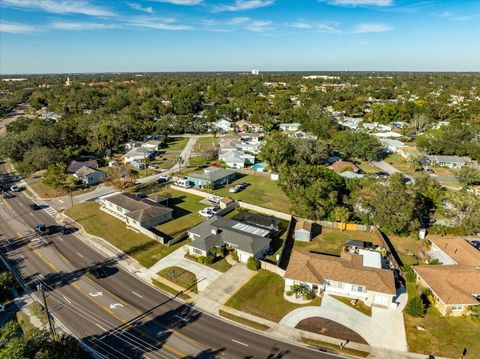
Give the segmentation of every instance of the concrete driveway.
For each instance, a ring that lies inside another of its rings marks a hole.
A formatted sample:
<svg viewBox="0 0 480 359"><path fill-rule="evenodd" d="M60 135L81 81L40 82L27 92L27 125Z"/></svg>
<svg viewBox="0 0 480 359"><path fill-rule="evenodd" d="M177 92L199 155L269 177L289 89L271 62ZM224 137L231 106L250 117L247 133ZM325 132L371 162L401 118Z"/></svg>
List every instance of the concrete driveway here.
<svg viewBox="0 0 480 359"><path fill-rule="evenodd" d="M169 267L176 266L194 273L197 279L197 287L199 292L203 291L206 288L219 277L223 274L216 270L188 259L184 258L185 253L185 247L183 246L160 260L145 271L142 275L149 278L153 277L160 271Z"/></svg>
<svg viewBox="0 0 480 359"><path fill-rule="evenodd" d="M402 311L400 309L384 309L372 307L372 316L370 317L348 306L328 295L324 295L321 306L313 306L300 308L293 311L286 315L279 323L290 327L294 327L302 320L311 317L322 317L339 323L353 330L363 337L371 346L376 347L399 351L407 351L407 346Z"/></svg>

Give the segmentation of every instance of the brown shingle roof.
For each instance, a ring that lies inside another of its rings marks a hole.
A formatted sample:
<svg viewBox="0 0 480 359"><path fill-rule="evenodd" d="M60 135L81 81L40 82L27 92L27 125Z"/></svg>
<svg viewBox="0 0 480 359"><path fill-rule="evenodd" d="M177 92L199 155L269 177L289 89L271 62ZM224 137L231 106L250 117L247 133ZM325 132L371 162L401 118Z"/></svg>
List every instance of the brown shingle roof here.
<svg viewBox="0 0 480 359"><path fill-rule="evenodd" d="M456 237L445 237L429 236L429 240L443 251L459 265L480 266L480 251L473 247L472 245L462 238Z"/></svg>
<svg viewBox="0 0 480 359"><path fill-rule="evenodd" d="M297 251L293 251L284 277L305 282L322 284L327 279L347 283L366 286L367 290L394 295L396 293L393 272L390 270L366 267L362 266L362 256L358 255L343 253L341 257L312 253L305 253Z"/></svg>
<svg viewBox="0 0 480 359"><path fill-rule="evenodd" d="M295 226L295 230L301 230L299 229L307 230L305 231L311 232L312 228L312 223L302 219L302 220L297 221L296 225Z"/></svg>
<svg viewBox="0 0 480 359"><path fill-rule="evenodd" d="M477 295L480 294L480 271L473 266L459 265L421 265L413 268L417 273L428 285L437 296L447 305L456 304L479 304L479 301L474 298L473 294Z"/></svg>

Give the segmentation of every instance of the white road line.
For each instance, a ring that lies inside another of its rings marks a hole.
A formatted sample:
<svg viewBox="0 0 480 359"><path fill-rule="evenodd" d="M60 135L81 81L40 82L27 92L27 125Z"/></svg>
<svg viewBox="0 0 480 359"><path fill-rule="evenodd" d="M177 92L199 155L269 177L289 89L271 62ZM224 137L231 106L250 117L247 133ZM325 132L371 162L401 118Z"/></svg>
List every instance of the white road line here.
<svg viewBox="0 0 480 359"><path fill-rule="evenodd" d="M63 298L67 303L72 304L72 302L65 296L63 296Z"/></svg>
<svg viewBox="0 0 480 359"><path fill-rule="evenodd" d="M33 216L35 215L31 212L27 212L29 213L29 215Z"/></svg>
<svg viewBox="0 0 480 359"><path fill-rule="evenodd" d="M60 199L57 200L61 203L64 203L64 201Z"/></svg>
<svg viewBox="0 0 480 359"><path fill-rule="evenodd" d="M97 323L94 324L104 331L108 330L106 329Z"/></svg>
<svg viewBox="0 0 480 359"><path fill-rule="evenodd" d="M233 340L231 341L241 345L248 347L249 345L242 342L238 341L234 339L230 339Z"/></svg>
<svg viewBox="0 0 480 359"><path fill-rule="evenodd" d="M184 318L177 315L174 316L181 320L185 322L187 322L189 321Z"/></svg>
<svg viewBox="0 0 480 359"><path fill-rule="evenodd" d="M78 252L75 253L82 258L83 258L83 255Z"/></svg>
<svg viewBox="0 0 480 359"><path fill-rule="evenodd" d="M61 237L57 237L59 240L63 242L65 240Z"/></svg>
<svg viewBox="0 0 480 359"><path fill-rule="evenodd" d="M140 298L144 299L142 298L144 297L134 291L132 291L132 293Z"/></svg>

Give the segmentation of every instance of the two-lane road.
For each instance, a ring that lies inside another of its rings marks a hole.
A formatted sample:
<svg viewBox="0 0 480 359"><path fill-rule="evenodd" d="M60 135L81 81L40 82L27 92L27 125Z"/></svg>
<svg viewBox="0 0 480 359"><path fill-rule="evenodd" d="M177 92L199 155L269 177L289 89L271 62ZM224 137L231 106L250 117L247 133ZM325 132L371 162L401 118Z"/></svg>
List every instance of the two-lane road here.
<svg viewBox="0 0 480 359"><path fill-rule="evenodd" d="M114 358L175 358L187 356L199 358L331 358L335 356L272 339L265 335L238 327L220 319L203 313L158 291L131 274L117 263L118 258L107 258L90 247L73 234L64 235L60 233L41 237L34 234L32 230L36 224L58 225L45 210L34 210L30 209L31 200L20 192L14 199L3 199L0 208L0 228L2 252L27 284L34 290L39 282L46 288L47 301L54 316L59 320L78 338L87 343L105 357ZM99 272L94 270L99 267L105 269Z"/></svg>

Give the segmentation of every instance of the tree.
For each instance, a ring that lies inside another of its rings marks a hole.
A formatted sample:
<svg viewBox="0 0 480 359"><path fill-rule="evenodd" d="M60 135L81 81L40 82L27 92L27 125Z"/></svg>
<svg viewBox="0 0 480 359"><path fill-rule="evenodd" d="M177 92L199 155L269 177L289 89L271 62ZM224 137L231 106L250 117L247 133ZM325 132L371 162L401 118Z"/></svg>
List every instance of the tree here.
<svg viewBox="0 0 480 359"><path fill-rule="evenodd" d="M351 215L351 214L348 208L344 207L335 207L331 215L334 220L335 221L343 223L344 222L348 221Z"/></svg>
<svg viewBox="0 0 480 359"><path fill-rule="evenodd" d="M112 166L114 167L109 167L107 172L107 176L109 183L117 189L124 189L133 186L135 183L135 178L133 177L131 169L127 166Z"/></svg>
<svg viewBox="0 0 480 359"><path fill-rule="evenodd" d="M419 296L415 296L408 301L405 307L405 312L410 315L414 317L423 317L425 314L425 305L421 297Z"/></svg>
<svg viewBox="0 0 480 359"><path fill-rule="evenodd" d="M312 300L316 297L316 293L311 289L304 285L303 284L295 283L295 284L291 285L289 290L288 290L286 294L290 296L295 295L296 298L302 297L303 299L308 300Z"/></svg>
<svg viewBox="0 0 480 359"><path fill-rule="evenodd" d="M416 113L413 117L408 127L408 131L411 135L416 136L426 131L430 126L430 121L426 114L420 113Z"/></svg>
<svg viewBox="0 0 480 359"><path fill-rule="evenodd" d="M178 156L174 159L174 163L177 164L178 164L178 171L180 175L181 173L181 167L185 162L185 160L183 156L180 155Z"/></svg>
<svg viewBox="0 0 480 359"><path fill-rule="evenodd" d="M216 159L218 158L219 148L213 143L209 145L201 145L199 151L199 152L207 161L211 161Z"/></svg>
<svg viewBox="0 0 480 359"><path fill-rule="evenodd" d="M464 166L456 172L455 176L461 184L468 187L473 185L480 184L480 171L472 167L466 166Z"/></svg>
<svg viewBox="0 0 480 359"><path fill-rule="evenodd" d="M65 185L66 175L64 171L64 166L60 164L52 164L54 165L49 165L42 179L42 182L47 185L51 187L55 190Z"/></svg>
<svg viewBox="0 0 480 359"><path fill-rule="evenodd" d="M382 146L378 139L364 132L340 131L333 136L333 147L347 159L375 160L379 156Z"/></svg>
<svg viewBox="0 0 480 359"><path fill-rule="evenodd" d="M462 230L463 232L472 234L480 231L480 222L478 219L478 215L480 212L480 197L463 190L461 191L456 191L455 193L447 192L446 199L448 206L445 206L443 212L451 220L451 224Z"/></svg>
<svg viewBox="0 0 480 359"><path fill-rule="evenodd" d="M419 171L423 169L423 167L427 161L426 160L426 156L422 154L413 154L408 157L408 162L411 163L415 171Z"/></svg>
<svg viewBox="0 0 480 359"><path fill-rule="evenodd" d="M295 154L295 148L292 142L292 140L282 133L274 131L266 138L266 142L261 148L259 156L260 158L269 163L270 167L276 172L282 164L290 164Z"/></svg>
<svg viewBox="0 0 480 359"><path fill-rule="evenodd" d="M16 283L15 277L14 276L11 272L7 271L4 271L0 272L0 300L6 297L8 292L10 289L15 287Z"/></svg>

